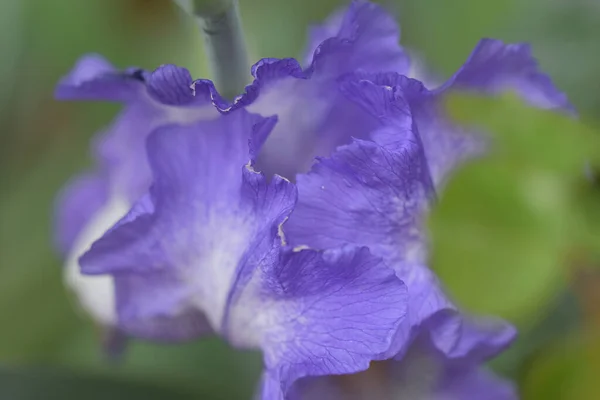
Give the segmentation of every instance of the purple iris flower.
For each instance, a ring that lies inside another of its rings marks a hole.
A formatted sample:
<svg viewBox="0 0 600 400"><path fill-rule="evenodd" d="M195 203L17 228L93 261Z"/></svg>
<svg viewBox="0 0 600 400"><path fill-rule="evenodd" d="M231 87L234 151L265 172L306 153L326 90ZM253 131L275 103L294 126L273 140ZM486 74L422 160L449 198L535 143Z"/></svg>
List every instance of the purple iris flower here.
<svg viewBox="0 0 600 400"><path fill-rule="evenodd" d="M462 160L482 153L485 146L479 138L447 120L440 104L448 90L468 90L492 94L512 89L538 107L569 110L569 102L538 69L527 45L507 45L489 38L481 41L463 67L444 84L432 90L409 76L410 60L399 44L399 30L394 20L378 6L364 1L353 1L347 10L337 13L324 25L312 29L306 66L293 59L263 59L252 68L253 82L232 103L221 98L209 80L193 80L187 70L168 64L151 73L136 69L117 71L99 56L86 56L58 86L58 98L121 101L125 111L95 142L96 170L75 180L61 195L58 208L57 241L67 260L66 277L86 308L102 324L115 326L132 336L155 340L190 340L206 334L220 334L236 347L263 350L265 369L259 393L261 399L359 398L430 399L512 399L516 396L511 386L482 369L481 363L504 349L516 335L512 327L499 319L467 317L452 303L427 265L427 240L422 221L449 172Z"/></svg>

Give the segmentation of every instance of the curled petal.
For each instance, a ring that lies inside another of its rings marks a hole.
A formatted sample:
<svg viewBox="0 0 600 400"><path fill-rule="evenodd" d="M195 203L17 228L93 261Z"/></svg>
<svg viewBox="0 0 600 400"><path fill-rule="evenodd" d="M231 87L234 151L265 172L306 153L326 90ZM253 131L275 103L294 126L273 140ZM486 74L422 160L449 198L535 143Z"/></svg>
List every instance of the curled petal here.
<svg viewBox="0 0 600 400"><path fill-rule="evenodd" d="M537 61L532 55L530 45L524 43L514 44L506 44L499 40L489 39L482 39L475 48L466 62L438 91L444 91L450 88L473 90L493 94L513 89L534 106L538 107L572 111L572 107L565 94L559 91L554 85L548 75L541 72Z"/></svg>
<svg viewBox="0 0 600 400"><path fill-rule="evenodd" d="M406 288L391 270L365 248L347 247L324 251L284 248L282 228L296 201L295 186L277 175L269 182L248 166L254 142L260 143L272 125L271 120L259 118L240 110L212 121L205 121L190 127L170 127L155 132L149 138L148 151L154 182L151 192L139 201L133 209L81 258L83 272L90 274L111 274L115 280L119 326L127 333L154 339L189 339L207 332L209 328L225 337L236 347L262 349L264 354L270 390L283 395L299 377L354 372L367 368L370 361L388 349L406 310Z"/></svg>
<svg viewBox="0 0 600 400"><path fill-rule="evenodd" d="M530 46L526 44L505 44L499 40L483 39L476 47L467 61L446 83L426 96L412 95L409 100L414 113L416 122L428 159L433 161L431 168L434 181L438 185L444 181L450 171L465 160L481 155L487 147L483 139L459 126L455 125L445 114L441 101L448 92L454 90L464 90L493 95L507 91L514 91L534 106L542 108L554 109L573 114L573 108L565 95L556 88L548 76L540 71L538 64L531 52Z"/></svg>
<svg viewBox="0 0 600 400"><path fill-rule="evenodd" d="M363 69L370 72L391 70L401 73L407 73L409 69L409 57L399 44L400 38L400 30L393 16L387 13L381 6L366 1L354 0L342 16L335 15L321 28L313 32L318 33L310 39L323 41L315 48L311 68L319 75L332 75L339 76L347 72ZM325 38L325 34L336 31L335 35ZM309 43L309 48L316 47L313 43Z"/></svg>
<svg viewBox="0 0 600 400"><path fill-rule="evenodd" d="M299 378L352 373L367 369L370 363L379 352L385 351L390 344L396 329L404 317L406 302L406 288L382 262L365 248L346 246L337 249L320 252L312 250L289 250L285 251L271 273L265 274L261 288L263 295L269 298L265 312L271 313L269 318L260 314L253 320L252 324L264 324L263 349L265 356L266 371L262 385L262 400L284 399ZM240 304L244 299L258 296L250 291L240 298ZM248 312L244 305L243 312Z"/></svg>
<svg viewBox="0 0 600 400"><path fill-rule="evenodd" d="M422 168L420 147L414 141L406 140L402 149L396 142L391 150L372 142L356 140L353 144L341 147L329 158L321 159L308 174L298 176L299 202L287 225L289 240L294 245L305 245L315 248L328 248L345 244L364 245L388 264L407 285L409 292L409 306L407 318L398 331L393 344L379 359L387 359L394 356L401 358L412 342L423 331L427 332L435 346L449 358L473 357L483 359L498 352L514 339L514 329L505 323L487 324L480 322L470 324L447 297L433 274L425 265L427 241L423 229L422 216L428 205L431 188L428 178Z"/></svg>
<svg viewBox="0 0 600 400"><path fill-rule="evenodd" d="M128 101L134 99L143 88L143 71L138 69L132 68L126 71L121 72L115 69L107 60L100 56L95 54L91 54L81 58L69 74L62 79L56 88L55 95L58 99L65 100L93 100L116 101Z"/></svg>
<svg viewBox="0 0 600 400"><path fill-rule="evenodd" d="M327 156L338 146L349 142L352 137L361 138L366 137L373 126L373 119L354 104L340 96L338 78L357 68L372 71L383 69L403 70L408 68L408 58L398 43L399 31L391 16L384 12L382 8L372 3L355 0L344 14L334 36L325 40L317 49L310 66L305 69L294 59L265 59L258 62L252 69L254 80L233 103L225 102L216 92L213 86L205 81L196 81L196 92L208 93L220 110L226 113L245 106L250 111L265 116L278 115L279 123L264 147L257 161L257 167L269 175L277 172L293 180L297 172L305 172L310 168L315 156Z"/></svg>
<svg viewBox="0 0 600 400"><path fill-rule="evenodd" d="M262 177L245 166L251 159L250 149L260 144L273 125L273 120L258 117L241 110L226 116L185 127L173 126L162 128L153 133L148 140L148 157L154 180L152 190L112 229L81 258L82 272L89 274L112 274L119 287L128 289L117 292L117 307L122 328L134 327L136 336L172 338L173 332L158 332L156 327L169 327L164 319L203 313L215 331L221 332L231 295L246 274L247 264L269 252L278 234L278 227L295 202L295 188L283 180L275 178L269 185ZM140 332L139 326L150 326L152 331ZM156 324L146 324L144 320L162 321ZM143 276L133 282L133 273Z"/></svg>
<svg viewBox="0 0 600 400"><path fill-rule="evenodd" d="M188 70L174 65L162 65L150 74L146 82L149 94L157 101L166 105L173 105L173 106L190 104L193 101L195 96L191 87L192 83L192 77Z"/></svg>
<svg viewBox="0 0 600 400"><path fill-rule="evenodd" d="M475 365L495 356L508 347L514 340L516 336L515 328L502 320L485 317L473 317L463 314L453 303L442 289L441 284L432 272L424 266L414 265L411 269L407 269L399 275L406 283L409 289L409 308L406 322L402 329L398 330L394 343L390 351L382 355L381 359L392 357L398 360L402 360L406 352L418 336L426 337L433 347L448 359L459 360Z"/></svg>

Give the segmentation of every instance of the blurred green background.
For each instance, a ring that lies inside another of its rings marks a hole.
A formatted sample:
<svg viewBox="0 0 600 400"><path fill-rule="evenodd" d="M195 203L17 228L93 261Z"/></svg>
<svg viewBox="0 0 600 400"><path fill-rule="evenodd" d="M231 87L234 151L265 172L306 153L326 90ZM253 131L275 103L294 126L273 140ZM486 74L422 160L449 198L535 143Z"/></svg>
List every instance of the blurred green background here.
<svg viewBox="0 0 600 400"><path fill-rule="evenodd" d="M249 399L260 370L260 355L233 351L217 339L179 346L161 346L134 342L123 361L109 360L100 351L101 332L79 311L61 281L61 262L52 247L51 224L53 201L58 190L71 176L90 165L89 140L118 110L117 105L55 102L52 97L53 86L83 53L99 52L120 67L133 65L151 69L165 62L187 66L195 77L205 77L207 71L197 27L168 0L5 0L0 3L0 333L0 399ZM441 77L446 77L462 63L481 36L531 42L544 70L550 74L586 119L594 119L600 109L600 1L596 0L396 0L383 3L396 13L402 25L403 44L416 53ZM534 281L543 296L527 298L528 304L512 309L506 315L521 327L521 336L513 348L492 364L496 371L518 382L524 399L600 399L594 376L598 374L600 343L600 275L584 262L570 264L547 285L536 271L519 270L519 282ZM344 2L331 0L240 0L252 58L301 56L308 25L319 21ZM494 296L501 302L506 293L529 290L527 284L504 288L505 293L485 293L480 296ZM467 291L471 282L465 277Z"/></svg>

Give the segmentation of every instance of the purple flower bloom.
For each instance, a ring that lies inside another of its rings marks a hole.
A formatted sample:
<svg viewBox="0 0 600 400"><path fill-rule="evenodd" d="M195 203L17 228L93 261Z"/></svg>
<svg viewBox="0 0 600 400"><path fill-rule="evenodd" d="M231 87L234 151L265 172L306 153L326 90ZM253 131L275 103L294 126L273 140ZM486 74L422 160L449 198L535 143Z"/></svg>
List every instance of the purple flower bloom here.
<svg viewBox="0 0 600 400"><path fill-rule="evenodd" d="M121 218L131 206L148 188L151 182L151 175L146 161L145 140L150 132L161 125L175 123L186 125L199 120L214 118L219 115L208 98L194 96L189 86L192 81L188 70L170 65L164 65L151 74L133 67L119 72L100 56L90 55L81 59L71 73L60 82L56 91L57 98L65 100L102 100L123 102L124 110L108 129L100 134L94 144L94 153L98 166L96 170L82 175L65 188L59 199L57 210L57 247L66 257L66 281L77 293L83 306L101 323L109 325L114 323L114 286L111 278L107 276L94 277L80 275L77 258L113 224Z"/></svg>
<svg viewBox="0 0 600 400"><path fill-rule="evenodd" d="M388 350L393 334L405 313L405 287L391 270L365 248L346 246L321 251L286 248L281 226L294 207L296 196L295 185L276 175L270 183L250 166L253 150L258 148L273 126L274 118L266 119L238 110L211 121L202 121L186 127L170 126L155 130L148 139L147 151L154 182L150 192L139 200L128 214L98 241L80 260L85 274L112 274L115 280L118 323L123 330L135 336L158 340L190 339L214 330L239 348L262 348L266 368L265 383L271 391L285 392L296 379L307 375L344 374L367 368L374 355Z"/></svg>
<svg viewBox="0 0 600 400"><path fill-rule="evenodd" d="M384 394L412 398L465 398L514 399L512 388L479 368L481 363L504 349L516 335L513 327L499 320L466 316L452 303L427 265L427 239L422 220L449 172L462 160L482 153L482 140L446 119L440 101L450 89L469 90L492 94L513 89L536 106L570 110L567 100L538 69L528 47L484 39L459 71L446 83L432 90L409 76L408 56L398 44L399 30L393 19L378 6L364 1L356 1L312 32L307 67L292 59L263 59L252 68L253 82L231 104L220 97L210 80L193 81L187 70L168 64L150 73L135 68L119 72L98 56L85 57L60 84L56 96L65 99L98 99L124 102L125 109L116 121L96 142L97 169L74 181L63 193L58 209L57 243L67 257L67 280L79 293L82 304L102 323L117 326L129 335L156 340L186 340L210 333L220 334L236 347L262 349L265 367L260 393L263 399L312 398L349 398L343 375L364 371L384 379Z"/></svg>

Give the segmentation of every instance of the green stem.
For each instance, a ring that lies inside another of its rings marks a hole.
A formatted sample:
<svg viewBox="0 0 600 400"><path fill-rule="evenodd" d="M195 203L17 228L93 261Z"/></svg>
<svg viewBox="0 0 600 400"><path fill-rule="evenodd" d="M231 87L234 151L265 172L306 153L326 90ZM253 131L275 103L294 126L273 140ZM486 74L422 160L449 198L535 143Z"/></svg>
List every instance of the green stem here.
<svg viewBox="0 0 600 400"><path fill-rule="evenodd" d="M205 49L214 83L223 97L231 99L240 93L248 82L249 74L249 63L238 4L238 0L175 0L182 8L196 17L204 38Z"/></svg>

